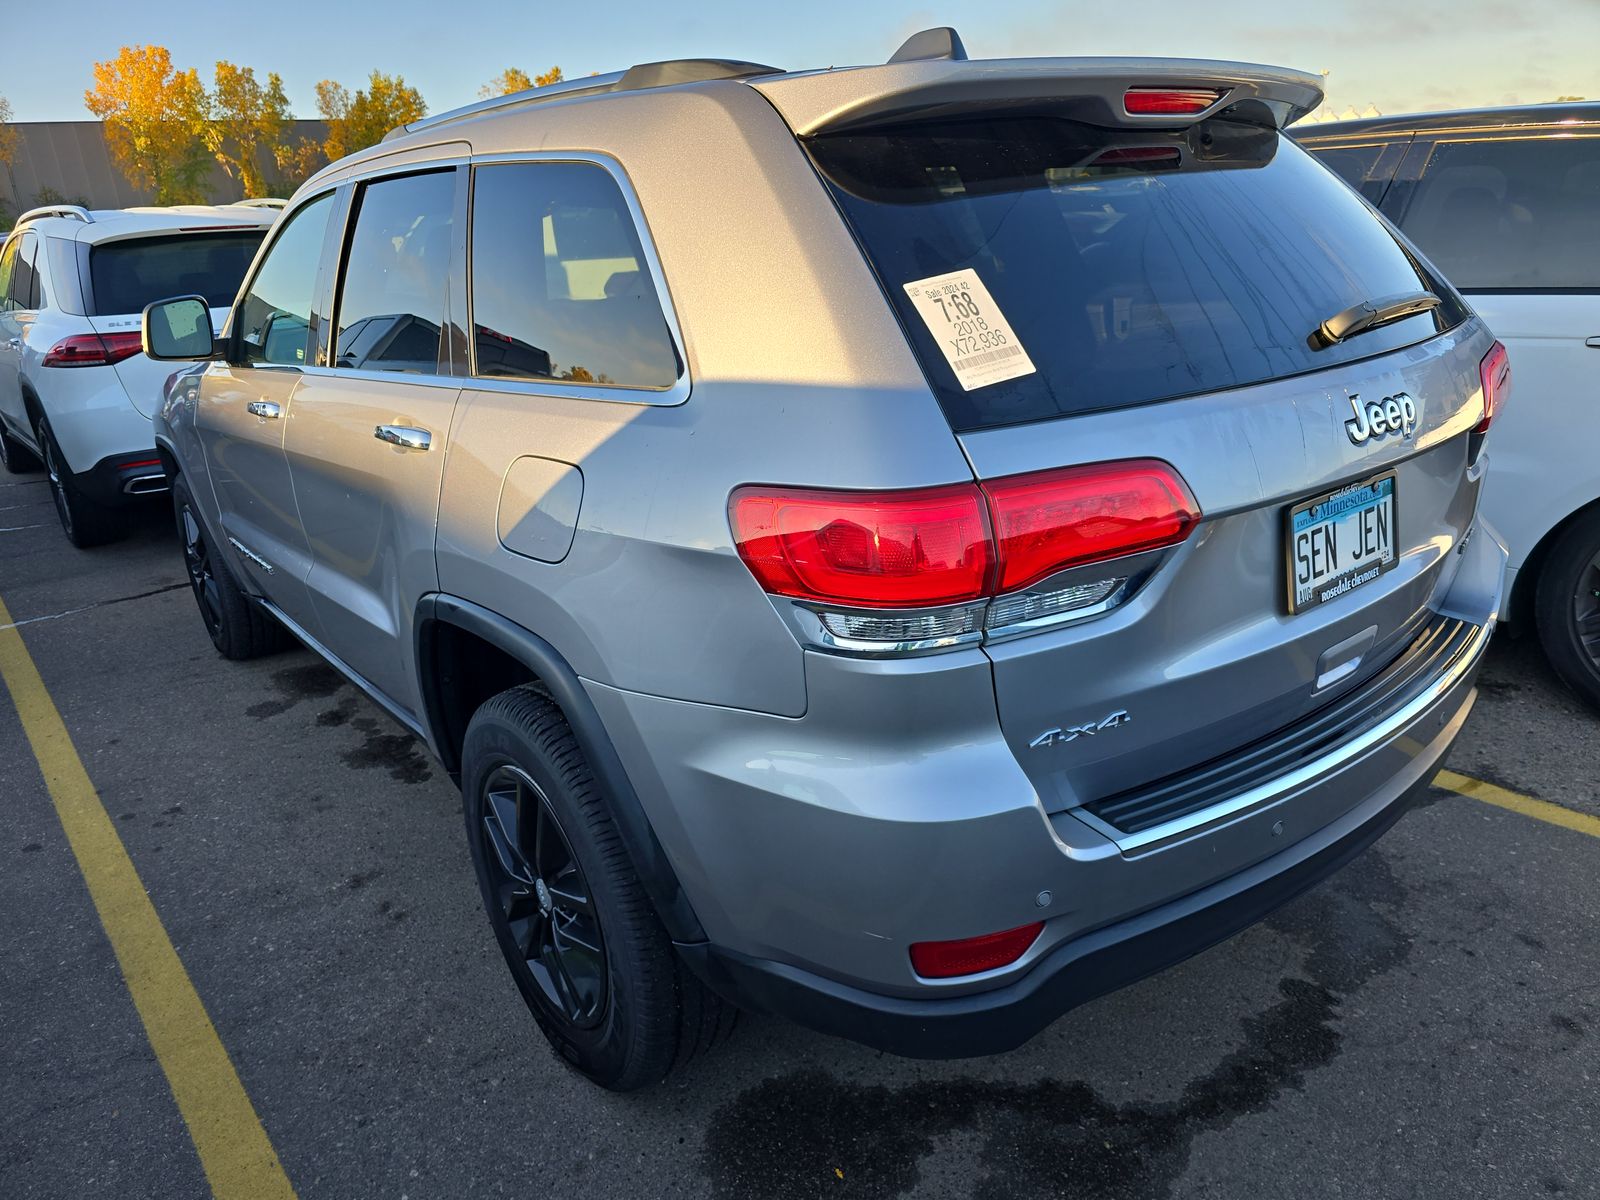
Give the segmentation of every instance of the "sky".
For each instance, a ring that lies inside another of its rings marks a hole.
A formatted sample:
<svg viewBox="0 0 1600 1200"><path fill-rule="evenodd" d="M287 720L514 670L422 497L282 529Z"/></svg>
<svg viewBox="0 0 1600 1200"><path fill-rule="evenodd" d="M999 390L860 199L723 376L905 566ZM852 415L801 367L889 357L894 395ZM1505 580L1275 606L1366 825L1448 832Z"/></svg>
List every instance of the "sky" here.
<svg viewBox="0 0 1600 1200"><path fill-rule="evenodd" d="M558 63L569 78L675 57L734 57L793 69L884 61L909 32L950 23L961 33L970 57L1119 54L1236 59L1328 72L1328 103L1338 110L1374 105L1384 113L1551 100L1562 94L1600 98L1600 0L1323 0L1315 4L1236 0L1220 6L1195 0L1098 1L989 0L983 5L904 0L809 0L805 4L616 0L551 5L532 0L477 0L453 4L432 0L272 0L268 4L182 5L119 0L76 0L53 19L7 21L0 84L17 121L88 119L82 98L95 60L110 59L123 44L165 44L179 66L196 66L207 83L218 58L281 74L296 116L314 116L313 85L325 77L356 87L373 68L404 75L436 112L474 101L479 87L509 65L536 72Z"/></svg>

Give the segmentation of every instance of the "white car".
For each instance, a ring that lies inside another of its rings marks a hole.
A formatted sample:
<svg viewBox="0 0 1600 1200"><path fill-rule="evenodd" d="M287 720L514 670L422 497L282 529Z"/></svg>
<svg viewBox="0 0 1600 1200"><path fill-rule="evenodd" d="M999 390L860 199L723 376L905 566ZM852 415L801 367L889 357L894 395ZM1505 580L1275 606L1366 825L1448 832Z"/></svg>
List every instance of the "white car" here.
<svg viewBox="0 0 1600 1200"><path fill-rule="evenodd" d="M64 531L72 543L83 548L112 539L122 529L122 510L144 495L167 490L166 477L157 454L150 421L171 368L146 358L141 351L141 318L146 304L178 295L204 296L220 329L255 252L282 208L282 201L254 200L227 206L186 206L99 211L64 204L25 212L0 250L0 465L13 474L44 465Z"/></svg>
<svg viewBox="0 0 1600 1200"><path fill-rule="evenodd" d="M1392 117L1322 124L1293 130L1297 139L1373 203L1451 280L1505 345L1515 380L1514 394L1488 437L1488 471L1480 511L1510 549L1507 584L1512 622L1535 625L1553 667L1583 697L1600 707L1600 103L1582 102Z"/></svg>

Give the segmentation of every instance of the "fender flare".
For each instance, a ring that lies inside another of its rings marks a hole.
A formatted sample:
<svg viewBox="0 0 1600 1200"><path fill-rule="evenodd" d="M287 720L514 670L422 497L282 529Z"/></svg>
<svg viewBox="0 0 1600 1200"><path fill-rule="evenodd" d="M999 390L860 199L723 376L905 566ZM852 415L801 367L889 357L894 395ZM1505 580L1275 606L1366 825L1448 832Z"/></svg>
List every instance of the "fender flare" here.
<svg viewBox="0 0 1600 1200"><path fill-rule="evenodd" d="M631 862L671 939L678 944L704 943L707 938L660 843L600 717L574 670L551 644L520 625L484 607L447 594L434 593L419 600L415 622L416 651L424 709L423 717L435 750L453 779L459 784L461 764L451 750L443 715L446 711L440 673L434 670L436 633L440 625L454 626L489 642L533 672L565 715L611 808L611 813Z"/></svg>

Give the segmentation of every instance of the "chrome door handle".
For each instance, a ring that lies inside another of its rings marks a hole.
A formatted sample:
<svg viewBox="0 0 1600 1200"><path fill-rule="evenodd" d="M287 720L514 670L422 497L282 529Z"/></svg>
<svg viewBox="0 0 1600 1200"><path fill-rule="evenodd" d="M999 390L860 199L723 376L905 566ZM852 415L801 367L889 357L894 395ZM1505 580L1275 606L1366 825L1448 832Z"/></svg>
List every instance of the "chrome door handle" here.
<svg viewBox="0 0 1600 1200"><path fill-rule="evenodd" d="M16 338L6 340L5 348L13 351L20 350L22 345L21 339Z"/></svg>
<svg viewBox="0 0 1600 1200"><path fill-rule="evenodd" d="M1585 340L1586 347L1600 349L1600 336L1591 336Z"/></svg>
<svg viewBox="0 0 1600 1200"><path fill-rule="evenodd" d="M274 419L279 418L281 414L280 405L275 402L262 400L248 402L247 407L247 412L258 417Z"/></svg>
<svg viewBox="0 0 1600 1200"><path fill-rule="evenodd" d="M431 432L424 429L399 425L380 425L375 428L374 435L378 440L409 449L426 450L431 447Z"/></svg>

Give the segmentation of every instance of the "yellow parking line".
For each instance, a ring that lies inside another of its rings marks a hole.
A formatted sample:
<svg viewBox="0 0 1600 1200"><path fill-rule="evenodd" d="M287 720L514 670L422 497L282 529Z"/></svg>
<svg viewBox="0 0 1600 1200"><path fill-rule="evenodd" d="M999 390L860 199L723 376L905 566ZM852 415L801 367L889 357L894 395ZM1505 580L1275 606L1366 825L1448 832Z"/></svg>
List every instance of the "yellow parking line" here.
<svg viewBox="0 0 1600 1200"><path fill-rule="evenodd" d="M1443 769L1434 779L1434 784L1447 790L1532 818L1600 838L1600 817L1577 811L1555 804L1519 794L1493 784Z"/></svg>
<svg viewBox="0 0 1600 1200"><path fill-rule="evenodd" d="M73 745L66 728L6 608L0 600L0 676L8 688L66 834L155 1053L189 1131L214 1197L289 1200L296 1195L203 1005Z"/></svg>

